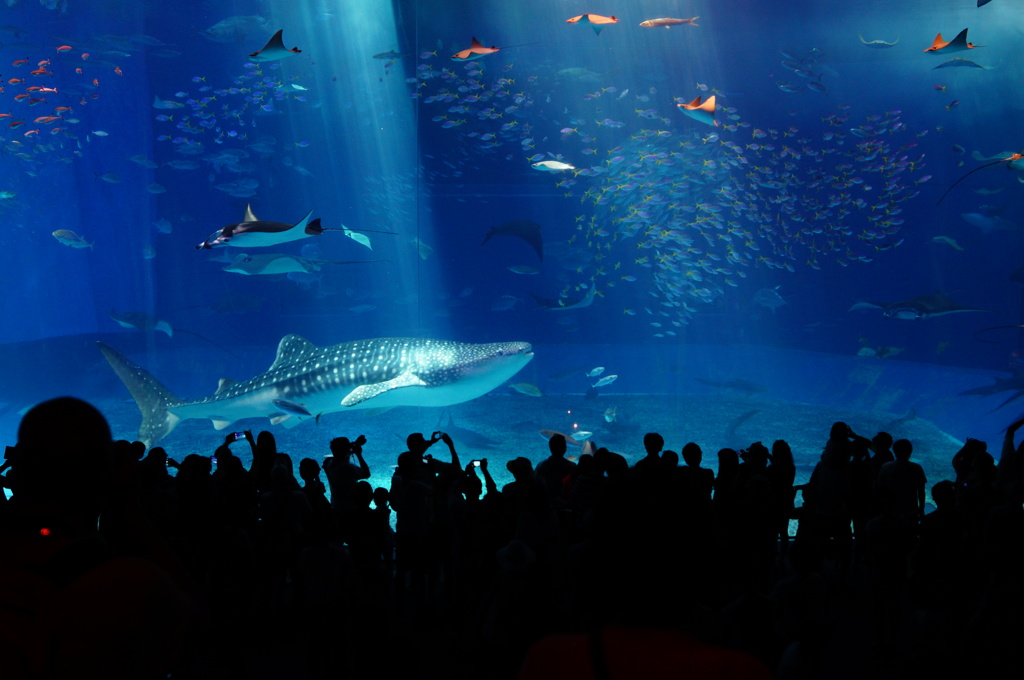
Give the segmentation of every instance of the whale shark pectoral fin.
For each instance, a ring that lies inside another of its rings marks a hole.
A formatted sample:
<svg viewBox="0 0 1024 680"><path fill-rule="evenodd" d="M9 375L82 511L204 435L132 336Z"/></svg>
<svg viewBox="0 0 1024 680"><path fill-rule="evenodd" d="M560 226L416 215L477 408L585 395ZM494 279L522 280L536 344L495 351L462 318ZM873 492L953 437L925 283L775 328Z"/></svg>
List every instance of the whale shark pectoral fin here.
<svg viewBox="0 0 1024 680"><path fill-rule="evenodd" d="M416 386L423 387L428 384L413 373L404 373L392 379L377 383L361 385L353 390L340 402L343 407L351 407L357 405L391 390L406 387L412 387Z"/></svg>
<svg viewBox="0 0 1024 680"><path fill-rule="evenodd" d="M313 416L303 405L291 401L278 399L272 402L274 406L290 414L306 416Z"/></svg>

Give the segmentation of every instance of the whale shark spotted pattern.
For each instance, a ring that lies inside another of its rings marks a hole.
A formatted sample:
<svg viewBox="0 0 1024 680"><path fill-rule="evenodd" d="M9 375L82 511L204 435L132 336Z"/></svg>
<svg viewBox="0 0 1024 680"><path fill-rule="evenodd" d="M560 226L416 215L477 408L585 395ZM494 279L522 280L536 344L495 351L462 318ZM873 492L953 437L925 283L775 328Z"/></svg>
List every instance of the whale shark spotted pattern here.
<svg viewBox="0 0 1024 680"><path fill-rule="evenodd" d="M149 373L103 343L97 343L103 355L134 398L142 414L138 438L150 447L168 435L180 421L193 418L211 418L216 429L223 430L239 419L262 416L270 418L272 424L291 425L329 413L350 409L387 408L398 406L446 406L472 400L496 388L519 371L533 356L531 344L523 342L476 344L420 338L386 338L354 341L321 348L294 334L281 339L275 360L267 371L241 383L224 379L211 397L191 402L179 399Z"/></svg>

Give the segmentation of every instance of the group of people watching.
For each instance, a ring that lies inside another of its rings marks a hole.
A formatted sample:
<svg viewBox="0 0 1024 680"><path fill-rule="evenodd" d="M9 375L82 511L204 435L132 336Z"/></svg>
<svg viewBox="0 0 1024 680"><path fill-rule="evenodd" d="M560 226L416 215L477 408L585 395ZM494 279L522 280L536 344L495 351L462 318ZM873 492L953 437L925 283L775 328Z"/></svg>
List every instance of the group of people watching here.
<svg viewBox="0 0 1024 680"><path fill-rule="evenodd" d="M160 447L113 440L104 416L84 401L60 397L27 412L0 471L12 497L0 496L0 658L5 678L487 677L492 678L841 678L843 668L938 674L956 670L986 677L1008 677L1024 602L1024 457L1014 438L1024 419L1009 426L998 464L982 441L970 440L952 456L949 478L931 486L932 511L927 512L926 478L909 442L880 432L868 439L835 422L807 484L797 485L793 453L783 440L718 451L716 470L705 467L700 445L688 442L676 454L656 432L643 437L645 455L630 465L626 457L602 448L570 461L565 436L554 434L540 463L507 451L501 458L513 481L498 489L487 459L464 460L447 433L409 434L388 488L373 488L362 449L366 438L335 438L326 456L298 458L277 450L272 433L246 434L248 468L234 451L232 434L209 457L192 454L177 463Z"/></svg>

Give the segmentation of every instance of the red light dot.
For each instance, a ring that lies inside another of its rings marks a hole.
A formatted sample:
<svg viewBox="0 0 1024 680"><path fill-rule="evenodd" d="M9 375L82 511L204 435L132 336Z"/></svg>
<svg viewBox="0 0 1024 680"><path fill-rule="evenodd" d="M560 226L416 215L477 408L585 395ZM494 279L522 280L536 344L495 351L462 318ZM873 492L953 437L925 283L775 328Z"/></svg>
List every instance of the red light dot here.
<svg viewBox="0 0 1024 680"><path fill-rule="evenodd" d="M51 535L51 531L47 528L46 529L45 527L40 529L39 533L43 536L47 536Z"/></svg>

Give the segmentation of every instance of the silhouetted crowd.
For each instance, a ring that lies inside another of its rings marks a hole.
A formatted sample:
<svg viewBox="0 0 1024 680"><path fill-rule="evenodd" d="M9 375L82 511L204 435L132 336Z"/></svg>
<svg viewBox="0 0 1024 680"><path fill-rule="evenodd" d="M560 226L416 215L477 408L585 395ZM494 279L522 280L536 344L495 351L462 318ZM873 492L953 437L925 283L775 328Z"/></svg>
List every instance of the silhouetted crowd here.
<svg viewBox="0 0 1024 680"><path fill-rule="evenodd" d="M499 452L513 481L498 489L486 459L464 461L448 434L410 434L387 489L371 487L361 437L333 439L327 455L297 459L277 450L272 433L229 435L211 457L189 455L177 463L161 448L113 440L105 417L84 401L60 397L27 412L0 471L12 498L0 504L0 678L404 678L641 679L653 678L1020 677L1015 661L1024 615L1024 449L1013 442L1024 418L1009 426L998 461L975 439L953 454L948 477L930 487L934 509L926 513L926 478L909 441L880 433L869 439L836 422L807 484L795 486L796 468L787 442L718 451L717 473L704 466L701 446L688 442L677 454L654 432L642 439L646 455L635 462L601 447L570 461L565 436L554 433L541 463ZM231 449L251 447L250 468Z"/></svg>

